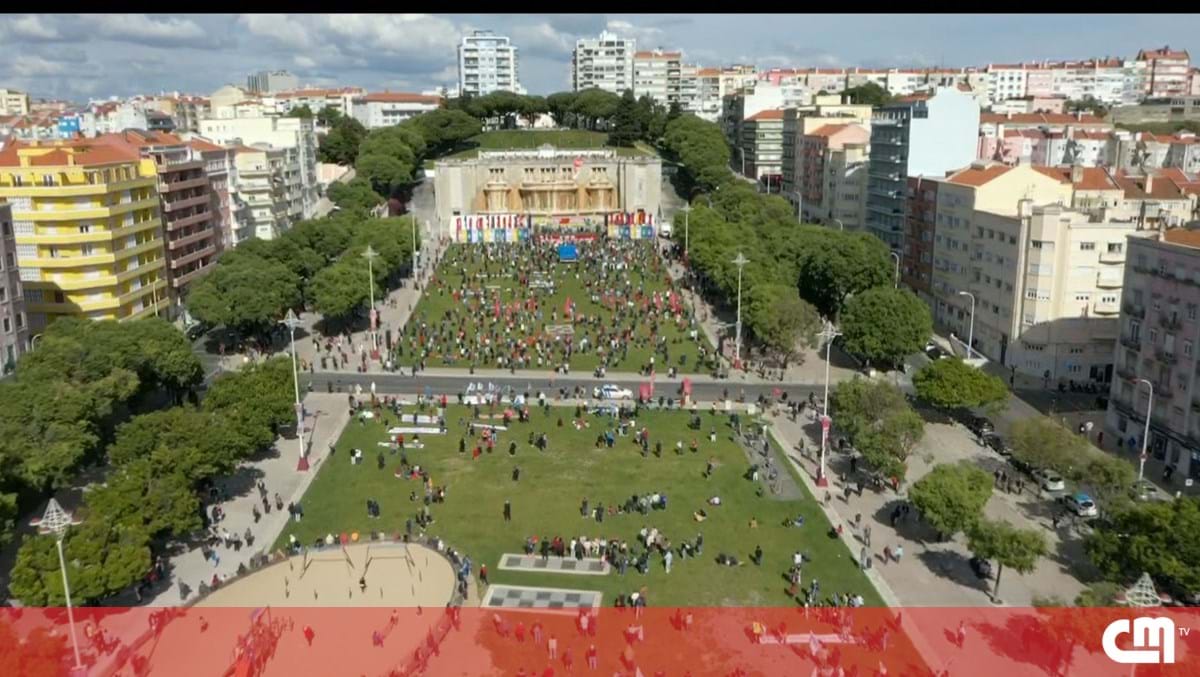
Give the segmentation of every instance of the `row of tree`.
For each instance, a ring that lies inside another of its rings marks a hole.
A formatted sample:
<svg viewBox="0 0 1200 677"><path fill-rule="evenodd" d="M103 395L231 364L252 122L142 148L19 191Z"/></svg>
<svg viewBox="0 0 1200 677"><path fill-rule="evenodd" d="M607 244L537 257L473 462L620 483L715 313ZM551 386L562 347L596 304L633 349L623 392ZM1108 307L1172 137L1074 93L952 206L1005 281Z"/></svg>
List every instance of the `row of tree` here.
<svg viewBox="0 0 1200 677"><path fill-rule="evenodd" d="M116 428L115 437L104 452L108 465L105 481L87 491L79 515L84 520L65 534L64 548L75 602L87 604L123 591L138 583L150 570L154 554L171 541L189 537L204 526L200 490L211 480L231 473L240 462L270 446L281 428L294 422L291 392L291 368L289 358L279 358L217 378L201 405L185 404L136 416ZM65 602L53 536L31 536L21 544L11 576L9 594L26 605L57 606ZM183 339L177 329L166 327Z"/></svg>

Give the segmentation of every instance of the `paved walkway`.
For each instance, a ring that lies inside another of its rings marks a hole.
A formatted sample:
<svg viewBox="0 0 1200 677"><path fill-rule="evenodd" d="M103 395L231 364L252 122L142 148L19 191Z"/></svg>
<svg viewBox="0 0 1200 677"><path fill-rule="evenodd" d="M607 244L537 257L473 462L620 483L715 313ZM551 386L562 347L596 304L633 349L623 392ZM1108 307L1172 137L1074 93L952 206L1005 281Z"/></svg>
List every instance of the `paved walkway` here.
<svg viewBox="0 0 1200 677"><path fill-rule="evenodd" d="M215 566L202 558L199 542L170 558L171 585L146 596L147 604L160 606L175 605L198 596L199 582L209 583L214 573L222 577L234 576L240 563L247 563L254 554L267 551L286 527L289 517L286 511L274 509L273 498L277 493L284 503L299 502L327 455L330 443L336 440L349 419L345 394L309 393L304 400L308 414L305 425L310 437L310 471L297 472L298 444L295 438L280 438L263 458L244 464L235 475L220 482L231 499L220 504L226 516L217 527L226 529L233 535L242 536L248 527L254 537L254 546L243 546L240 551L218 545L219 564ZM261 479L265 484L273 508L255 524L251 510L261 502L254 485ZM186 598L181 594L180 581L189 589Z"/></svg>
<svg viewBox="0 0 1200 677"><path fill-rule="evenodd" d="M560 557L552 556L544 558L538 555L528 555L507 553L502 555L498 567L502 570L513 570L581 575L607 575L612 570L607 562L599 558L585 558L578 560L573 557Z"/></svg>

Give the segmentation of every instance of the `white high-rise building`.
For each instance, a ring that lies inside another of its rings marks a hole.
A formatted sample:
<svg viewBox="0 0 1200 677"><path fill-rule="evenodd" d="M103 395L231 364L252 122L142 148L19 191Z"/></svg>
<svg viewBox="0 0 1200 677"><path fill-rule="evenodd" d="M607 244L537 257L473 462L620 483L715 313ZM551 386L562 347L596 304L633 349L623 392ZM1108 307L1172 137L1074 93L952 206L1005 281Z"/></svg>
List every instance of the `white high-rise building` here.
<svg viewBox="0 0 1200 677"><path fill-rule="evenodd" d="M476 30L471 36L464 36L458 47L458 95L480 96L495 91L507 91L523 94L524 90L519 83L518 47L512 45L508 37L497 35L490 31Z"/></svg>
<svg viewBox="0 0 1200 677"><path fill-rule="evenodd" d="M260 94L268 94L283 91L291 91L299 88L299 82L296 76L287 71L260 71L247 76L247 88L250 92Z"/></svg>
<svg viewBox="0 0 1200 677"><path fill-rule="evenodd" d="M623 38L604 30L597 39L578 39L572 57L572 83L574 91L597 88L619 94L634 87L634 55L636 51L636 40Z"/></svg>

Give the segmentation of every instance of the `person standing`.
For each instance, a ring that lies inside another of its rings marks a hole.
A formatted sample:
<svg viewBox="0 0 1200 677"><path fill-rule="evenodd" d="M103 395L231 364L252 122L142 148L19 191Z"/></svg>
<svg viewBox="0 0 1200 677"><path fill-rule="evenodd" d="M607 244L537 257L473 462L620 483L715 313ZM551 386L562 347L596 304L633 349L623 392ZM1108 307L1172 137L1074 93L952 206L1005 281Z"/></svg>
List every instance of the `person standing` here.
<svg viewBox="0 0 1200 677"><path fill-rule="evenodd" d="M313 629L309 625L305 625L303 629L303 635L305 639L308 646L311 647L315 636Z"/></svg>
<svg viewBox="0 0 1200 677"><path fill-rule="evenodd" d="M480 581L485 585L488 585L488 570L486 564L481 564L479 572Z"/></svg>
<svg viewBox="0 0 1200 677"><path fill-rule="evenodd" d="M505 522L511 522L511 504L510 500L506 499L503 508L503 518Z"/></svg>
<svg viewBox="0 0 1200 677"><path fill-rule="evenodd" d="M901 560L903 555L903 545L899 543L893 551L894 559L898 564Z"/></svg>
<svg viewBox="0 0 1200 677"><path fill-rule="evenodd" d="M549 638L547 644L548 648L548 652L550 660L555 660L557 657L557 651L558 645L556 636L552 634Z"/></svg>
<svg viewBox="0 0 1200 677"><path fill-rule="evenodd" d="M589 669L594 670L598 668L598 653L595 645L591 643L586 653L587 662Z"/></svg>
<svg viewBox="0 0 1200 677"><path fill-rule="evenodd" d="M667 551L664 555L665 573L668 574L670 573L673 559L673 553L671 550L667 550Z"/></svg>
<svg viewBox="0 0 1200 677"><path fill-rule="evenodd" d="M964 647L966 635L965 621L960 621L957 631L956 636L957 644L960 649Z"/></svg>

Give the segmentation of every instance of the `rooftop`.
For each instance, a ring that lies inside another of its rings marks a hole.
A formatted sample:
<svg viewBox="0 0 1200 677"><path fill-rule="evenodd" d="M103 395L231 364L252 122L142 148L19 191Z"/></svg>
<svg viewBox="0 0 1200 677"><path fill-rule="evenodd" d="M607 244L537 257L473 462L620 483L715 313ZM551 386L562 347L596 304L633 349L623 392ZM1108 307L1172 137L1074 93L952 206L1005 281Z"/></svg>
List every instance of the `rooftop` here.
<svg viewBox="0 0 1200 677"><path fill-rule="evenodd" d="M412 93L384 91L366 94L360 97L356 97L356 101L386 103L411 103L440 104L442 100L441 96Z"/></svg>
<svg viewBox="0 0 1200 677"><path fill-rule="evenodd" d="M990 163L983 165L977 163L948 175L946 180L951 183L969 186L982 186L1012 170L1011 166L998 163Z"/></svg>
<svg viewBox="0 0 1200 677"><path fill-rule="evenodd" d="M746 118L746 122L755 121L782 121L784 118L784 109L767 109L759 112L751 116Z"/></svg>

